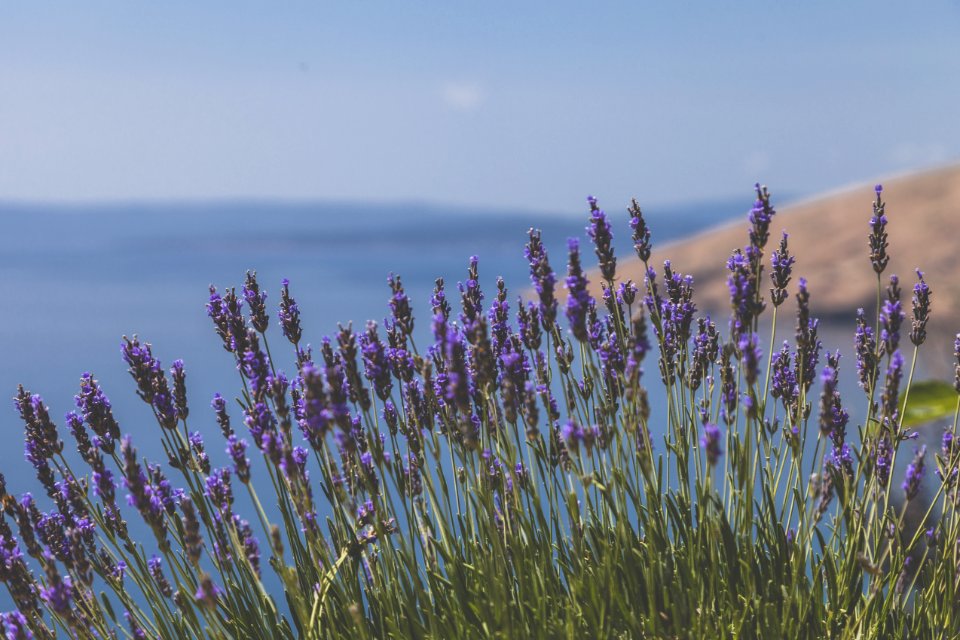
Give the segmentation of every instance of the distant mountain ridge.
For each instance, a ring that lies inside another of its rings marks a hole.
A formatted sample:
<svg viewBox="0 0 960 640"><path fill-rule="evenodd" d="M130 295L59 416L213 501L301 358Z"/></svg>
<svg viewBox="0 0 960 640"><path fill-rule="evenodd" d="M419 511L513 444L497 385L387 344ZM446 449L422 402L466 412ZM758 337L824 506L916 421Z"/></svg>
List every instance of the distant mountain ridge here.
<svg viewBox="0 0 960 640"><path fill-rule="evenodd" d="M912 287L916 281L915 268L920 268L932 290L932 312L928 352L952 358L954 336L960 329L960 164L896 177L882 184L888 224L890 262L882 277L885 287L891 274L899 275L906 328L909 332ZM851 324L857 308L862 307L872 312L876 304L876 277L869 260L868 237L875 182L865 182L784 207L774 216L765 253L764 292L769 299L769 255L776 247L784 230L789 233L789 251L797 258L790 287L791 299L785 305L788 314L795 309L792 297L799 276L807 278L813 313L821 317L845 317ZM732 251L748 243L746 209L738 221L704 231L682 241L658 245L655 222L651 224L654 246L651 263L660 273L663 260L670 259L674 270L695 277L695 299L701 310L726 317L729 307L726 262ZM618 270L619 277L643 283L643 264L635 258L621 260ZM599 292L599 273L593 273L590 279ZM775 185L771 185L774 207L777 202Z"/></svg>

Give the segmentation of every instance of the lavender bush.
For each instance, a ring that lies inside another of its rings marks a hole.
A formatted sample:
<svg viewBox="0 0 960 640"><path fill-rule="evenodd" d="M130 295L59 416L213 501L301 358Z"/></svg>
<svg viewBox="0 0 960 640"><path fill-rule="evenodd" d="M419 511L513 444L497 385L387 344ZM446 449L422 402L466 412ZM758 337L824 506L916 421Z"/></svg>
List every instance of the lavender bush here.
<svg viewBox="0 0 960 640"><path fill-rule="evenodd" d="M478 260L471 257L456 310L441 279L430 301L432 344L418 350L412 305L398 276L390 276L389 318L380 326L344 327L311 349L289 283L284 280L275 317L253 272L240 290L211 288L206 310L239 378L237 392L213 397L210 408L189 406L185 362L164 369L149 343L124 337L121 350L138 395L153 415L165 459L146 460L112 415L110 402L93 375L82 375L75 410L64 416L70 446L40 397L20 387L14 402L25 426L26 454L47 496L11 495L0 480L0 576L17 608L1 616L6 637L256 638L511 637L957 637L960 633L960 538L956 413L937 453L915 448L904 416L920 346L925 342L932 293L918 270L909 324L897 276L887 276L887 219L878 185L866 257L877 276L877 314L856 316L853 346L866 417L853 433L839 388L839 352L824 351L810 309L811 294L784 235L767 256L772 207L767 189L758 186L746 244L726 262L732 314L725 328L696 313L692 280L666 261L661 275L650 265L651 233L635 200L627 211L633 242L647 273L642 287L618 279L611 223L592 197L587 231L597 258L603 296L593 298L578 240L570 240L564 297L538 230L530 230L526 251L535 297L513 302L502 279L488 302L479 286ZM664 412L651 414L642 366L649 351L660 381L649 388L664 397ZM919 520L904 517L922 499L921 478L934 468L939 481ZM796 318L793 338L777 349L778 314L785 313L793 296ZM215 421L224 439L210 444L193 427ZM760 337L761 317L772 308L770 339ZM958 334L956 391L960 394L960 338ZM897 458L912 460L898 479Z"/></svg>

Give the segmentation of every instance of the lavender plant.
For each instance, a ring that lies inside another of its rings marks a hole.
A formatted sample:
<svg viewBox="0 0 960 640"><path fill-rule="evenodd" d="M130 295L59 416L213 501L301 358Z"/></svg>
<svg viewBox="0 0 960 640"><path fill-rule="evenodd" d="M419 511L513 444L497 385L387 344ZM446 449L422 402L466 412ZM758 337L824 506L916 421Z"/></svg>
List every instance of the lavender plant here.
<svg viewBox="0 0 960 640"><path fill-rule="evenodd" d="M114 418L105 392L90 372L81 376L75 411L66 414L69 446L41 397L20 387L14 401L25 427L26 453L46 496L13 496L0 475L0 578L17 608L0 619L7 638L128 638L793 637L957 637L960 633L960 497L956 432L960 395L938 453L916 448L900 482L896 461L915 434L904 416L931 307L931 291L919 270L912 303L911 364L901 354L902 307L897 276L880 280L889 260L885 208L878 185L866 255L877 276L877 308L872 322L862 309L856 317L854 352L866 418L849 434L850 398L840 398L840 352L823 352L806 280L792 275L802 265L788 252L788 236L766 257L773 208L768 190L757 184L747 243L726 262L732 315L726 336L708 316L697 316L693 280L666 261L661 277L651 264L651 232L636 201L628 207L628 223L646 278L642 288L617 278L611 222L591 197L588 230L598 261L603 297L594 299L577 239L570 240L565 303L539 231L531 229L526 250L534 296L513 306L502 278L488 306L479 283L479 261L471 257L456 315L441 278L431 299L430 344L422 351L415 345L413 307L398 276L390 276L389 318L356 331L349 325L311 347L288 281L283 281L275 321L254 272L248 272L241 292L211 288L206 310L239 380L235 393L214 396L208 409L188 404L188 366L180 359L165 370L149 343L125 336L120 351L166 457L148 461ZM797 305L794 338L774 347L791 292ZM643 364L651 348L649 332L655 337L658 380L647 389ZM216 423L223 441L212 445L193 429L199 423ZM767 289L772 305L768 350L760 336ZM935 465L937 492L924 502L920 481ZM922 526L909 526L905 513L920 502ZM651 412L649 393L663 394L663 411ZM960 394L960 338L958 334L956 391Z"/></svg>

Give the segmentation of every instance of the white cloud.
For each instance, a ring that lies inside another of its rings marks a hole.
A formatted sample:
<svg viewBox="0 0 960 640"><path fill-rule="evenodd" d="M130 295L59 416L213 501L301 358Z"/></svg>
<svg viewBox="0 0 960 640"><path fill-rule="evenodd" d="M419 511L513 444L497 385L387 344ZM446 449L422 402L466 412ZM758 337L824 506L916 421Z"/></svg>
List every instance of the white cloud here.
<svg viewBox="0 0 960 640"><path fill-rule="evenodd" d="M907 142L896 146L889 153L889 159L898 165L914 167L936 164L943 162L950 156L945 145L935 142Z"/></svg>
<svg viewBox="0 0 960 640"><path fill-rule="evenodd" d="M762 150L755 150L746 155L743 161L743 165L744 171L750 180L763 180L763 174L767 172L771 166L771 159L768 153Z"/></svg>
<svg viewBox="0 0 960 640"><path fill-rule="evenodd" d="M481 87L475 83L452 82L443 86L441 96L444 104L448 107L455 110L467 112L476 110L485 98Z"/></svg>

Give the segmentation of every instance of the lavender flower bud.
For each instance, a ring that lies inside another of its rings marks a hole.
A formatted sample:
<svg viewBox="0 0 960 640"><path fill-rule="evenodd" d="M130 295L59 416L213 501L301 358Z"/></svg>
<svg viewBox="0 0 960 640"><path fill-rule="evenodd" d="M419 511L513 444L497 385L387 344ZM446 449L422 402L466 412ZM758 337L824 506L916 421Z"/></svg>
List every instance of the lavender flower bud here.
<svg viewBox="0 0 960 640"><path fill-rule="evenodd" d="M210 297L206 306L208 315L213 321L217 332L223 341L223 345L226 350L239 356L246 348L247 326L242 311L242 302L237 296L234 289L227 289L222 298L214 286L209 285Z"/></svg>
<svg viewBox="0 0 960 640"><path fill-rule="evenodd" d="M791 279L792 267L795 262L795 258L789 254L788 247L788 234L784 231L779 248L771 254L771 279L773 286L771 290L771 300L774 307L777 307L785 301L787 297L786 288Z"/></svg>
<svg viewBox="0 0 960 640"><path fill-rule="evenodd" d="M259 579L261 575L260 566L260 555L259 546L257 541L248 522L239 518L235 518L239 538L246 557L253 571Z"/></svg>
<svg viewBox="0 0 960 640"><path fill-rule="evenodd" d="M886 435L882 435L875 449L873 463L876 476L879 485L882 489L887 486L892 468L893 451L889 437Z"/></svg>
<svg viewBox="0 0 960 640"><path fill-rule="evenodd" d="M210 462L209 457L205 451L205 446L200 432L194 432L190 434L188 439L193 456L203 474L208 474L210 470Z"/></svg>
<svg viewBox="0 0 960 640"><path fill-rule="evenodd" d="M908 466L904 481L901 486L905 493L905 497L907 501L914 499L918 493L925 470L924 460L927 446L923 445L917 452L913 460Z"/></svg>
<svg viewBox="0 0 960 640"><path fill-rule="evenodd" d="M737 340L743 332L751 330L756 317L762 309L757 300L757 288L756 275L749 258L738 248L727 262L727 268L730 273L727 282L731 302L732 312L730 323L731 337Z"/></svg>
<svg viewBox="0 0 960 640"><path fill-rule="evenodd" d="M771 389L771 397L781 399L785 409L788 409L799 394L795 373L792 364L792 359L788 341L784 341L782 348L772 362Z"/></svg>
<svg viewBox="0 0 960 640"><path fill-rule="evenodd" d="M619 304L629 307L635 302L638 291L637 285L631 280L628 280L618 285L616 296Z"/></svg>
<svg viewBox="0 0 960 640"><path fill-rule="evenodd" d="M461 321L465 326L476 321L482 314L482 305L483 295L479 285L478 262L477 256L471 256L469 261L468 272L468 276L466 282L458 283L458 288L461 293L461 302L462 310Z"/></svg>
<svg viewBox="0 0 960 640"><path fill-rule="evenodd" d="M158 541L162 545L167 544L166 537L167 530L164 515L165 508L161 497L151 485L138 460L136 451L133 447L130 437L126 436L121 441L121 450L124 462L124 481L127 488L130 492L127 497L129 504L137 509L146 523L150 525Z"/></svg>
<svg viewBox="0 0 960 640"><path fill-rule="evenodd" d="M704 426L704 433L701 438L700 443L706 454L708 464L712 467L716 465L723 452L720 446L722 435L718 426L707 422Z"/></svg>
<svg viewBox="0 0 960 640"><path fill-rule="evenodd" d="M757 198L749 214L748 218L752 225L749 234L751 247L755 249L755 255L760 256L769 238L769 225L776 212L770 203L770 195L766 187L756 183L755 187Z"/></svg>
<svg viewBox="0 0 960 640"><path fill-rule="evenodd" d="M555 294L556 277L550 266L547 253L542 244L540 231L532 228L528 231L529 240L525 247L525 255L528 261L531 281L538 295L540 316L544 331L550 333L556 319L558 305Z"/></svg>
<svg viewBox="0 0 960 640"><path fill-rule="evenodd" d="M345 327L338 325L339 329L337 337L339 360L343 368L346 379L350 401L359 405L365 411L369 409L371 405L369 390L365 387L357 364L357 335L352 332L352 323ZM329 343L327 338L324 338L324 347L325 353ZM331 367L335 363L325 355L328 360L327 366ZM361 335L360 339L362 344L366 336ZM389 373L384 374L389 380ZM376 330L374 324L374 335Z"/></svg>
<svg viewBox="0 0 960 640"><path fill-rule="evenodd" d="M873 206L873 215L870 221L871 232L869 236L870 258L874 271L878 274L882 273L888 264L889 258L886 252L888 246L886 228L887 220L884 213L885 205L881 199L882 185L877 184L875 188L876 196Z"/></svg>
<svg viewBox="0 0 960 640"><path fill-rule="evenodd" d="M796 344L795 370L797 382L805 391L809 390L816 376L816 370L819 360L819 355L822 344L817 337L819 321L810 317L809 300L810 296L806 286L806 278L800 278L798 284L798 292L796 296L798 304L797 325L795 334Z"/></svg>
<svg viewBox="0 0 960 640"><path fill-rule="evenodd" d="M492 346L494 354L499 357L502 351L510 333L509 321L509 305L506 300L507 293L504 281L502 277L497 277L497 297L489 309L488 316L492 341Z"/></svg>
<svg viewBox="0 0 960 640"><path fill-rule="evenodd" d="M591 215L589 224L586 230L588 234L593 241L602 276L607 282L613 284L616 272L616 260L612 244L612 234L611 227L604 212L598 207L596 199L590 195L587 199L591 209Z"/></svg>
<svg viewBox="0 0 960 640"><path fill-rule="evenodd" d="M245 342L245 349L241 352L238 367L243 375L250 383L250 389L255 402L262 402L268 390L268 379L270 375L270 369L266 355L259 347L259 340L255 331L249 330Z"/></svg>
<svg viewBox="0 0 960 640"><path fill-rule="evenodd" d="M389 304L394 322L400 329L405 336L410 336L414 328L414 321L408 298L404 291L400 277L391 274L388 279L392 294Z"/></svg>
<svg viewBox="0 0 960 640"><path fill-rule="evenodd" d="M645 263L649 261L651 250L651 234L644 218L640 207L636 199L632 199L628 212L631 215L630 224L633 234L634 247L638 257Z"/></svg>
<svg viewBox="0 0 960 640"><path fill-rule="evenodd" d="M913 315L912 328L910 335L911 342L916 346L920 345L925 341L926 335L926 325L929 318L930 308L930 288L924 280L923 273L917 268L918 283L914 287L914 294L912 300Z"/></svg>
<svg viewBox="0 0 960 640"><path fill-rule="evenodd" d="M408 458L409 464L404 467L404 480L402 488L410 498L416 497L421 495L423 490L422 479L418 461L411 453Z"/></svg>
<svg viewBox="0 0 960 640"><path fill-rule="evenodd" d="M449 320L451 309L450 305L446 298L445 286L443 278L436 278L434 290L430 300L433 316L441 315L445 321Z"/></svg>
<svg viewBox="0 0 960 640"><path fill-rule="evenodd" d="M839 472L844 474L849 478L853 478L853 455L849 446L845 443L838 447L834 445L827 460L830 465Z"/></svg>
<svg viewBox="0 0 960 640"><path fill-rule="evenodd" d="M585 438L585 433L583 428L579 426L574 420L568 420L564 425L560 431L560 435L564 444L568 450L578 453L580 444Z"/></svg>
<svg viewBox="0 0 960 640"><path fill-rule="evenodd" d="M298 346L302 336L299 307L289 291L289 280L285 278L282 281L281 300L278 313L278 318L283 334L292 345Z"/></svg>
<svg viewBox="0 0 960 640"><path fill-rule="evenodd" d="M250 460L244 455L248 446L246 441L238 439L235 434L231 434L228 438L228 445L226 450L234 465L233 470L240 482L244 484L248 483L250 479Z"/></svg>
<svg viewBox="0 0 960 640"><path fill-rule="evenodd" d="M65 618L72 618L72 611L73 587L70 575L62 577L59 573L52 557L46 556L43 563L47 576L47 586L40 591L41 597L52 611Z"/></svg>
<svg viewBox="0 0 960 640"><path fill-rule="evenodd" d="M876 342L872 328L867 325L865 318L864 310L861 308L857 310L856 322L855 345L857 357L857 368L860 387L869 392L874 388L878 374L876 351Z"/></svg>
<svg viewBox="0 0 960 640"><path fill-rule="evenodd" d="M130 635L135 640L147 640L147 635L136 619L130 611L125 611L124 615L130 629Z"/></svg>
<svg viewBox="0 0 960 640"><path fill-rule="evenodd" d="M722 403L720 411L720 415L727 425L731 425L736 418L737 396L737 382L731 360L734 351L733 346L728 344L722 350L720 371L721 379L721 397Z"/></svg>
<svg viewBox="0 0 960 640"><path fill-rule="evenodd" d="M819 420L821 433L825 435L830 435L833 430L833 403L837 382L837 371L833 368L829 366L823 368L821 378L822 388L820 402L820 409Z"/></svg>
<svg viewBox="0 0 960 640"><path fill-rule="evenodd" d="M525 347L532 351L538 351L542 343L542 332L539 307L534 302L528 302L526 308L523 304L522 299L518 298L518 303L517 320L519 333Z"/></svg>
<svg viewBox="0 0 960 640"><path fill-rule="evenodd" d="M223 514L229 514L233 500L233 495L230 480L231 474L229 468L220 468L215 470L206 479L205 494Z"/></svg>
<svg viewBox="0 0 960 640"><path fill-rule="evenodd" d="M899 413L899 388L903 373L904 360L899 350L892 354L886 373L884 386L881 396L881 418L886 428L891 428L896 425Z"/></svg>
<svg viewBox="0 0 960 640"><path fill-rule="evenodd" d="M184 550L191 563L195 566L198 566L202 550L202 539L200 533L200 524L192 501L189 497L185 496L180 501L181 512L183 513L182 522L184 529Z"/></svg>
<svg viewBox="0 0 960 640"><path fill-rule="evenodd" d="M757 334L752 332L749 334L745 334L741 336L738 346L741 356L742 370L748 387L755 384L758 376L760 363L762 356L762 352L759 345L759 338Z"/></svg>
<svg viewBox="0 0 960 640"><path fill-rule="evenodd" d="M366 333L360 335L360 343L365 377L371 382L378 397L383 401L389 398L392 387L392 379L389 364L386 358L385 348L378 335L376 323L369 321L367 325Z"/></svg>
<svg viewBox="0 0 960 640"><path fill-rule="evenodd" d="M882 305L880 313L881 328L880 339L885 353L891 354L898 349L901 325L905 315L902 310L900 299L900 290L897 275L891 275L889 285L886 290L886 299Z"/></svg>
<svg viewBox="0 0 960 640"><path fill-rule="evenodd" d="M174 386L173 391L173 399L178 417L182 420L186 420L189 412L188 410L186 393L184 364L182 360L178 359L172 363L172 367L170 371L173 381Z"/></svg>
<svg viewBox="0 0 960 640"><path fill-rule="evenodd" d="M216 420L225 439L233 433L229 416L226 411L226 402L220 393L215 393L212 400L211 405L215 412L216 416Z"/></svg>
<svg viewBox="0 0 960 640"><path fill-rule="evenodd" d="M94 457L98 455L97 450L90 439L83 424L82 419L79 415L74 412L68 412L65 416L65 421L71 433L74 437L77 443L77 449L84 461L90 464Z"/></svg>
<svg viewBox="0 0 960 640"><path fill-rule="evenodd" d="M7 640L31 640L35 637L30 628L27 618L19 611L6 612L0 615L0 624Z"/></svg>
<svg viewBox="0 0 960 640"><path fill-rule="evenodd" d="M957 454L960 448L953 433L948 430L943 433L940 453L938 457L940 461L940 468L937 469L936 474L947 487L952 487L956 482L960 470L958 467Z"/></svg>
<svg viewBox="0 0 960 640"><path fill-rule="evenodd" d="M584 342L588 340L587 321L588 309L595 303L587 290L588 281L581 266L579 248L579 241L575 238L568 239L569 257L568 275L565 282L568 293L565 312L575 338L579 341Z"/></svg>
<svg viewBox="0 0 960 640"><path fill-rule="evenodd" d="M160 592L163 596L169 598L173 595L173 591L169 582L163 573L161 565L163 561L157 555L153 555L148 561L148 567L150 574L153 579L155 584Z"/></svg>
<svg viewBox="0 0 960 640"><path fill-rule="evenodd" d="M104 453L111 456L115 449L115 443L120 437L120 431L119 426L113 415L110 402L104 394L98 383L90 373L85 373L81 376L80 385L80 392L75 398L75 404L85 422L97 436L97 444Z"/></svg>
<svg viewBox="0 0 960 640"><path fill-rule="evenodd" d="M265 333L269 325L269 319L266 309L266 300L267 296L266 292L261 291L258 284L255 271L247 271L245 283L243 287L243 296L249 309L250 321L255 330L260 333Z"/></svg>

